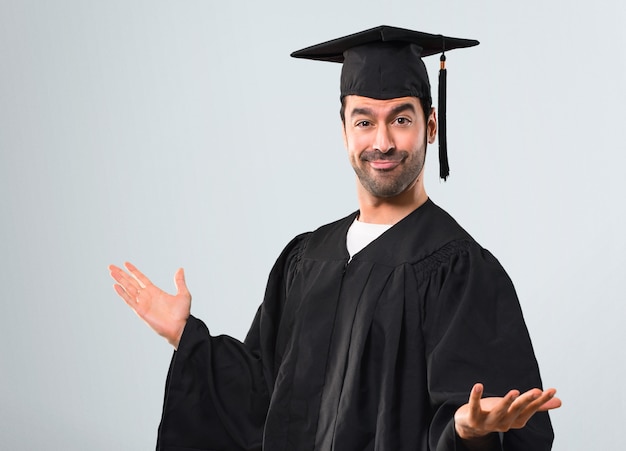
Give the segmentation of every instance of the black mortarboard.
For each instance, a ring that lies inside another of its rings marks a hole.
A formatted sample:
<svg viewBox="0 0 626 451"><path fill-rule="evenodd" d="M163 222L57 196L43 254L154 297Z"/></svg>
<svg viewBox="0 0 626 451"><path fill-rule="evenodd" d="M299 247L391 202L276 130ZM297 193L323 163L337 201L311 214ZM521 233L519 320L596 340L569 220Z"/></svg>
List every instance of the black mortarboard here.
<svg viewBox="0 0 626 451"><path fill-rule="evenodd" d="M446 133L446 84L445 51L478 45L479 41L455 38L387 26L380 26L374 28L322 43L293 52L292 57L343 63L341 75L341 99L347 95L358 95L378 99L389 99L408 96L423 98L431 102L431 92L427 71L421 58L441 53L441 64L439 78L439 146L440 176L445 180L449 174Z"/></svg>

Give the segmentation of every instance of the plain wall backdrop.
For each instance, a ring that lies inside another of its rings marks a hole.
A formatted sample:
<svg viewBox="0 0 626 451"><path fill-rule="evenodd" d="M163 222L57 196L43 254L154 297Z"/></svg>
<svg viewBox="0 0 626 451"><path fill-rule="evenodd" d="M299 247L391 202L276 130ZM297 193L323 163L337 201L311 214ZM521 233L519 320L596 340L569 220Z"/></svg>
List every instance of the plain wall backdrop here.
<svg viewBox="0 0 626 451"><path fill-rule="evenodd" d="M446 184L437 179L436 145L429 148L426 187L429 194L501 261L516 285L546 386L556 386L564 405L552 414L558 451L617 449L626 419L624 346L626 221L625 196L626 3L618 0L591 1L352 1L72 0L0 0L0 289L0 448L4 450L153 450L171 347L142 323L113 291L106 265L131 260L159 286L172 291L174 270L183 265L193 297L192 313L206 321L213 334L227 333L243 340L263 293L265 281L276 256L294 235L342 217L357 208L354 177L343 148L339 115L339 64L291 59L290 51L382 24L481 40L480 47L448 52L448 130L451 176ZM435 87L438 67L437 56L425 60Z"/></svg>

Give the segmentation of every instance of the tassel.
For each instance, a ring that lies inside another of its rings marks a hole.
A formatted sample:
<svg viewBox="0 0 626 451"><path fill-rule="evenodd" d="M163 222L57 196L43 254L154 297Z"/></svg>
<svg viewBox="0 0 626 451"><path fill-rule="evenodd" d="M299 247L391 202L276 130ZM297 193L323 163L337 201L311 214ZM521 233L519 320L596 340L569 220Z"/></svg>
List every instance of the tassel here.
<svg viewBox="0 0 626 451"><path fill-rule="evenodd" d="M446 85L447 73L445 65L445 49L440 58L440 67L438 89L438 118L439 140L439 154L440 176L445 182L449 174L449 167L447 151L446 118Z"/></svg>

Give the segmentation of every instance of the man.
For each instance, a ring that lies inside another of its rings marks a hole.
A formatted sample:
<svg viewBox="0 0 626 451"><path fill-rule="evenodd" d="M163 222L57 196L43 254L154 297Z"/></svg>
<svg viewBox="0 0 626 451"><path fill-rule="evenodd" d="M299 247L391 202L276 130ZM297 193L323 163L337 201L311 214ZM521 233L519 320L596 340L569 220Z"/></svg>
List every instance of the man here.
<svg viewBox="0 0 626 451"><path fill-rule="evenodd" d="M111 265L116 291L158 334L163 335L176 349L170 368L158 441L159 450L492 450L549 450L554 437L546 411L561 406L553 388L543 391L533 351L512 283L495 258L477 244L455 221L428 198L422 179L427 144L433 144L438 129L427 74L421 58L433 46L440 50L477 45L476 41L460 40L389 27L380 27L301 50L292 56L342 62L341 93L344 142L357 178L358 211L340 220L294 238L279 257L270 275L266 294L244 344L225 336L211 337L204 323L190 315L191 296L186 287L182 268L176 274L177 295L169 295L153 285L137 268L127 262L128 272Z"/></svg>

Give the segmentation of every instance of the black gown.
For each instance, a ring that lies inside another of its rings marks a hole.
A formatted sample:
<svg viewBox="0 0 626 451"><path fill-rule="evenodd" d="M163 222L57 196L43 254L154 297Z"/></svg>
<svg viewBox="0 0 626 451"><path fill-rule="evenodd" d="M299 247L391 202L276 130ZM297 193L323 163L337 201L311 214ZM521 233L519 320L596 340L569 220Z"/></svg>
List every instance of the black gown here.
<svg viewBox="0 0 626 451"><path fill-rule="evenodd" d="M483 382L486 396L502 396L515 387L522 392L541 385L537 363L513 285L498 261L470 237L449 215L429 200L354 256L350 263L345 236L357 213L291 240L270 273L266 294L244 343L227 336L211 337L203 322L191 316L170 365L157 447L161 451L206 450L331 451L465 450L454 431L453 414L460 405L466 403L473 383ZM551 450L553 435L548 413L537 413L523 429L510 431L494 439L488 449L515 451Z"/></svg>

